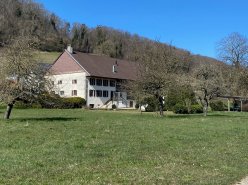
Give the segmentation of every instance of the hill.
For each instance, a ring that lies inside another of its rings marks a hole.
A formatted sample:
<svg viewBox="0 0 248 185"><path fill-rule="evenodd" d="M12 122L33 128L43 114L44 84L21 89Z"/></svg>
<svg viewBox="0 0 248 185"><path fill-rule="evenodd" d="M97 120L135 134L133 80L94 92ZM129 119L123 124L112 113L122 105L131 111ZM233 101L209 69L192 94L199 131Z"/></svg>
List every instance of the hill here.
<svg viewBox="0 0 248 185"><path fill-rule="evenodd" d="M106 55L112 57L136 61L152 46L155 44L155 41L142 37L136 34L131 34L127 32L118 30L104 26L98 26L94 28L89 28L87 25L79 23L73 23L71 26L68 22L64 21L55 14L48 11L40 4L32 0L0 0L0 6L1 10L0 15L0 47L4 47L5 45L9 44L10 40L16 37L26 35L33 36L39 39L39 44L38 49L42 51L56 52L60 52L64 50L69 43L75 50L88 53L92 53L100 55ZM175 47L165 43L160 43L171 49L179 55L191 56L195 60L213 61L215 59L199 56L195 56L191 55L189 51ZM54 52L45 57L50 63L55 58L53 57L49 58L49 56L53 56Z"/></svg>

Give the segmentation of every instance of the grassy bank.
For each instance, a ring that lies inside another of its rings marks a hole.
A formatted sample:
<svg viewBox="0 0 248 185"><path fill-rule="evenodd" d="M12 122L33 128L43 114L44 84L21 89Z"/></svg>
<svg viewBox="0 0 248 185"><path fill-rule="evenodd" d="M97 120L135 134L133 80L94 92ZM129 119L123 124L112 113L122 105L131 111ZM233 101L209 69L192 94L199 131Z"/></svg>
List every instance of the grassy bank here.
<svg viewBox="0 0 248 185"><path fill-rule="evenodd" d="M0 184L195 184L199 185L204 184L232 184L248 174L248 144L248 113L214 113L206 118L199 115L173 116L162 118L158 117L154 114L146 114L112 111L61 110L14 110L12 120L6 122L0 119ZM0 110L0 116L3 117L3 110Z"/></svg>
<svg viewBox="0 0 248 185"><path fill-rule="evenodd" d="M47 63L52 64L59 56L62 52L45 52L39 51L41 52L37 52L37 56L36 57L39 62Z"/></svg>

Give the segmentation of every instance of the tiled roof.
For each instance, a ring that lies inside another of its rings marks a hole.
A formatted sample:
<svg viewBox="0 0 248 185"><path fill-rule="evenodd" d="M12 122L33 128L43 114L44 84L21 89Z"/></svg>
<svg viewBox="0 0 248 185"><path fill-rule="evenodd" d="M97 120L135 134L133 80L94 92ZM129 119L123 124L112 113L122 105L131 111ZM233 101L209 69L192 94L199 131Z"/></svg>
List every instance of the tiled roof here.
<svg viewBox="0 0 248 185"><path fill-rule="evenodd" d="M124 60L122 60L111 58L106 56L102 56L77 52L72 52L74 53L70 55L89 73L90 77L91 76L108 78L121 79L135 80L137 77L137 63ZM113 72L113 65L116 65L117 63L116 72Z"/></svg>

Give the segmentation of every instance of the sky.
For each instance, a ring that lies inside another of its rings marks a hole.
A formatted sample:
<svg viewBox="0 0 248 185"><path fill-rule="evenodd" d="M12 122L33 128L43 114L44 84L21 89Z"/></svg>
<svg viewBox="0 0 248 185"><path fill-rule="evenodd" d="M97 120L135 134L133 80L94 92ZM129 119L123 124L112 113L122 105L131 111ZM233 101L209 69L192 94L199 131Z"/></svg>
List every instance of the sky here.
<svg viewBox="0 0 248 185"><path fill-rule="evenodd" d="M193 53L211 57L217 58L216 43L233 32L237 32L248 37L248 0L36 0L36 2L41 3L47 10L56 14L62 19L71 23L77 22L85 24L89 27L95 27L101 25L110 27L142 36L162 42L171 44L179 48L185 49Z"/></svg>

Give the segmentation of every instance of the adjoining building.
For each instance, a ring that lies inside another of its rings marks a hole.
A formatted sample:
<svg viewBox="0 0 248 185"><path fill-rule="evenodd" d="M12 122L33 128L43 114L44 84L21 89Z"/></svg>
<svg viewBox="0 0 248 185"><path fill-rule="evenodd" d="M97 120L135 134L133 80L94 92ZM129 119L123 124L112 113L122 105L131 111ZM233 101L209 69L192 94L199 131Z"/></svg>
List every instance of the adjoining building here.
<svg viewBox="0 0 248 185"><path fill-rule="evenodd" d="M105 56L101 56L73 51L72 47L68 46L67 50L64 51L53 64L50 69L51 75L50 77L54 86L53 92L63 97L81 97L85 99L88 107L95 108L111 108L115 104L119 108L135 108L135 101L128 96L127 92L122 90L122 82L129 80L135 80L137 77L137 63L128 61L116 59Z"/></svg>

